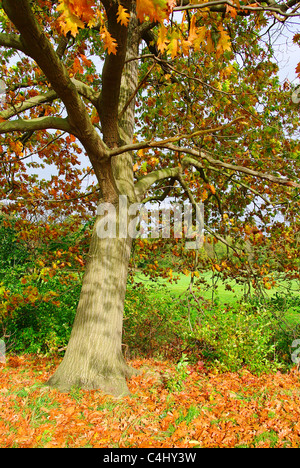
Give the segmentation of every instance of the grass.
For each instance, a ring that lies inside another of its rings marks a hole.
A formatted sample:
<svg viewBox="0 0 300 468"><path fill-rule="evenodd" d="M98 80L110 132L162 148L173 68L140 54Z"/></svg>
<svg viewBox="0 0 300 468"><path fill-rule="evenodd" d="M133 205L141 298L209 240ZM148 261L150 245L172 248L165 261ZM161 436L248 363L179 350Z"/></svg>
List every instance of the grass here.
<svg viewBox="0 0 300 468"><path fill-rule="evenodd" d="M219 275L215 275L210 271L201 273L200 278L195 278L193 291L198 288L196 295L206 301L211 301L220 307L239 307L239 303L245 298L245 302L249 302L249 295L247 296L248 285L238 283L234 280L226 280L225 283ZM266 307L287 326L292 328L299 327L300 299L300 284L299 280L279 280L277 285L269 290L264 289L266 303ZM174 274L174 278L171 282L168 278L160 278L153 279L140 272L136 272L135 277L135 283L141 283L148 288L149 295L163 302L171 303L185 294L189 291L191 280L191 276L182 274ZM260 301L261 297L256 296L254 288L251 291L252 301Z"/></svg>
<svg viewBox="0 0 300 468"><path fill-rule="evenodd" d="M218 298L219 302L222 304L229 304L234 303L241 299L248 289L244 284L238 283L234 280L227 280L224 283L219 276L211 274L213 272L202 272L199 279L205 282L201 284L196 278L195 284L199 283L200 284L200 292L204 299L212 299L213 284L215 286L214 291L214 299ZM167 295L178 297L186 292L190 286L191 276L182 274L174 274L174 280L170 283L168 279L160 277L154 280L146 276L142 272L137 272L135 276L135 282L141 282L151 290L151 288L157 297L163 297ZM284 295L291 293L295 296L300 297L300 283L296 280L290 281L281 281L279 285L268 290L265 290L266 295L270 298L277 293ZM229 286L231 290L225 286ZM253 288L251 293L254 293Z"/></svg>

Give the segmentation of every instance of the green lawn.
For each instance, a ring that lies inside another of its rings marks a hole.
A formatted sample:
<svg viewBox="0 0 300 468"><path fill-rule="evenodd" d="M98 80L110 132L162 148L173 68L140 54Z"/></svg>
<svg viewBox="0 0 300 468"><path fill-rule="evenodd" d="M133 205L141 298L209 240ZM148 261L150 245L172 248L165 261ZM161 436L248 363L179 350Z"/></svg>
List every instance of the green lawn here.
<svg viewBox="0 0 300 468"><path fill-rule="evenodd" d="M214 297L218 296L221 303L232 303L242 298L246 287L242 284L238 284L233 280L223 283L221 279L214 278L211 272L203 272L199 278L195 278L195 281L202 279L208 283L200 285L200 291L204 298L211 299L212 295L212 285L215 284L215 290ZM182 274L176 275L174 273L174 279L177 275L178 279L170 282L165 278L158 278L154 280L146 276L140 272L135 273L135 282L141 282L151 289L153 289L156 295L165 295L167 292L171 295L179 296L181 294L185 293L189 287L191 281L191 277ZM281 282L280 286L264 291L270 298L277 293L284 294L292 293L293 295L300 296L300 283L296 280L288 282ZM230 286L233 290L226 289L226 284Z"/></svg>
<svg viewBox="0 0 300 468"><path fill-rule="evenodd" d="M242 299L245 291L245 286L242 284L238 284L233 280L223 283L221 279L213 276L211 272L203 272L197 280L205 280L207 283L200 283L199 295L206 299L212 299L212 295L213 291L212 286L214 282L215 286L213 300L218 299L220 304L234 304ZM269 290L265 290L265 294L271 299L273 298L275 305L279 311L281 306L287 310L290 319L293 324L299 323L300 305L300 282L296 280L290 281L281 281L279 285ZM166 298L178 297L186 292L190 286L191 277L180 274L178 280L170 283L167 278L159 278L155 280L145 276L142 272L135 273L135 282L141 282L149 288L149 293L153 294L157 297ZM232 290L226 289L226 284L230 286Z"/></svg>

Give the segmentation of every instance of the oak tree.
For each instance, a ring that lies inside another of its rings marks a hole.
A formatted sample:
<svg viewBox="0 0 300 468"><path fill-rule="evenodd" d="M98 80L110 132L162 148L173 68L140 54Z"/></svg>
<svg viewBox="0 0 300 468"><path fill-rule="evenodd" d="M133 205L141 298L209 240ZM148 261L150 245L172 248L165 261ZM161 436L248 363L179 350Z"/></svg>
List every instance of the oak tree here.
<svg viewBox="0 0 300 468"><path fill-rule="evenodd" d="M237 238L244 235L256 245L263 241L255 228L254 216L263 219L269 234L275 234L278 226L269 222L278 209L287 213L288 228L286 234L296 246L297 197L299 170L299 143L295 135L299 125L298 108L291 100L290 85L281 86L276 74L278 70L268 38L272 27L299 16L299 3L294 0L287 2L264 1L254 3L224 0L201 3L171 0L37 0L3 0L0 17L1 74L7 86L7 97L0 113L3 195L12 202L20 195L27 199L32 210L39 210L46 192L59 211L58 190L72 212L72 199L80 214L86 205L108 203L116 208L117 226L122 222L119 218L120 195L126 196L129 204L180 195L194 206L202 200L210 211L206 231L238 253L237 248L229 244L226 235L231 231ZM63 360L48 384L65 391L76 385L85 389L99 389L117 396L127 393L126 379L137 372L126 364L122 354L123 309L132 241L131 236L102 238L97 234L104 217L99 211L93 230L78 308L69 343ZM26 158L36 153L47 164L55 163L61 176L36 184L36 178L27 174ZM97 181L97 189L82 196L80 184L82 173L78 168L78 157L83 148ZM296 248L289 250L290 263L297 260ZM126 224L132 220L125 212ZM230 265L214 266L226 270ZM300 42L297 33L293 41Z"/></svg>

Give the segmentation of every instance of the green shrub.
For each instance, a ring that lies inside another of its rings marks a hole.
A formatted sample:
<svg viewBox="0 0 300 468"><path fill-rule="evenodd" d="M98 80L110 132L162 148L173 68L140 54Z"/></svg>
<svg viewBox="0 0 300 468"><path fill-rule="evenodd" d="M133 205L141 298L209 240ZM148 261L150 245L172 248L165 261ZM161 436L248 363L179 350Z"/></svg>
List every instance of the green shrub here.
<svg viewBox="0 0 300 468"><path fill-rule="evenodd" d="M125 302L124 319L124 327L123 342L132 357L139 355L167 358L173 355L176 359L181 356L182 350L183 338L187 325L186 317L178 301L174 303L171 297L166 296L156 295L142 285L134 286L128 285ZM157 284L155 288L160 288Z"/></svg>
<svg viewBox="0 0 300 468"><path fill-rule="evenodd" d="M17 230L15 226L17 221L17 219L0 214L0 268L6 269L13 266L22 265L28 261L30 257L30 254L28 250L28 247L25 242L21 240Z"/></svg>
<svg viewBox="0 0 300 468"><path fill-rule="evenodd" d="M286 344L291 342L270 310L266 308L254 307L250 304L239 304L228 309L220 308L215 308L211 313L206 315L195 328L194 336L200 346L202 355L215 367L222 371L236 371L245 366L252 372L258 374L283 369L288 363L284 361L287 354Z"/></svg>
<svg viewBox="0 0 300 468"><path fill-rule="evenodd" d="M59 349L64 348L69 340L72 324L75 316L81 285L81 281L79 275L72 276L68 283L61 282L62 278L58 275L46 282L38 280L32 280L23 285L18 276L19 271L14 270L7 273L4 281L5 287L1 289L7 292L5 301L0 289L0 305L5 308L5 314L0 315L0 335L2 329L9 338L7 344L11 352L20 353L35 353L46 354L57 353Z"/></svg>

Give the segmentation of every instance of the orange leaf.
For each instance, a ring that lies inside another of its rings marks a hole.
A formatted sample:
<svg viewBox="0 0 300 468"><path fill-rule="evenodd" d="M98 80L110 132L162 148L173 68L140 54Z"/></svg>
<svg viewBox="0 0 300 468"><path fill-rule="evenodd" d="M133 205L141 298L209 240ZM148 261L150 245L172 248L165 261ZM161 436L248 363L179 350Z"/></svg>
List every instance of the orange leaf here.
<svg viewBox="0 0 300 468"><path fill-rule="evenodd" d="M57 11L61 13L59 20L60 25L64 34L67 34L69 31L75 37L77 33L79 28L83 28L86 24L91 22L95 14L92 7L94 4L94 0L60 0L59 4L57 7Z"/></svg>
<svg viewBox="0 0 300 468"><path fill-rule="evenodd" d="M216 192L216 190L214 186L209 184L209 188L212 194L215 194Z"/></svg>
<svg viewBox="0 0 300 468"><path fill-rule="evenodd" d="M83 28L84 26L84 22L73 13L70 9L68 0L61 0L60 4L57 7L57 11L61 12L61 15L59 19L59 22L62 30L65 35L69 32L75 37L78 31L78 28Z"/></svg>
<svg viewBox="0 0 300 468"><path fill-rule="evenodd" d="M195 41L198 37L197 31L196 28L196 16L194 15L191 20L189 34L188 40L191 42Z"/></svg>
<svg viewBox="0 0 300 468"><path fill-rule="evenodd" d="M163 20L166 19L166 0L137 0L136 5L137 18L142 22L148 19L151 21L162 23Z"/></svg>
<svg viewBox="0 0 300 468"><path fill-rule="evenodd" d="M228 15L229 13L232 18L236 18L237 16L237 9L229 5L226 5L226 12Z"/></svg>
<svg viewBox="0 0 300 468"><path fill-rule="evenodd" d="M130 13L121 5L119 5L118 10L117 17L117 21L123 25L126 26L128 26L130 19Z"/></svg>
<svg viewBox="0 0 300 468"><path fill-rule="evenodd" d="M104 43L104 49L108 51L108 54L112 54L116 55L118 46L116 40L114 39L106 28L107 27L103 26L101 34L101 37Z"/></svg>

